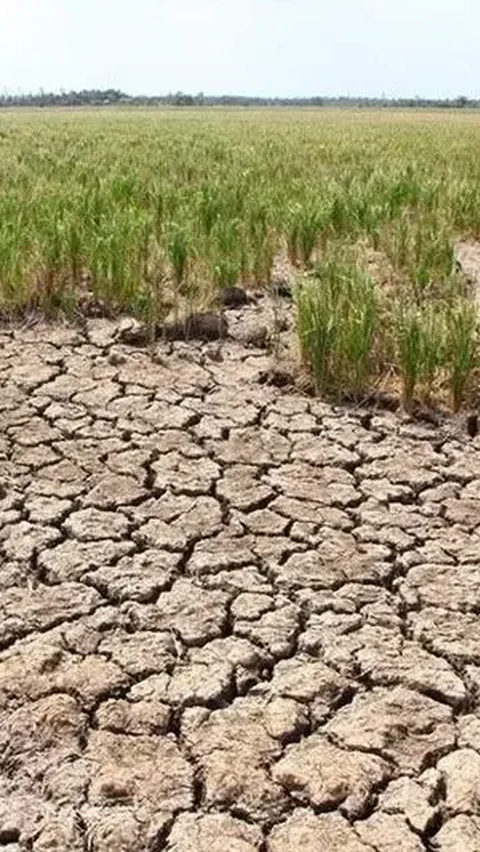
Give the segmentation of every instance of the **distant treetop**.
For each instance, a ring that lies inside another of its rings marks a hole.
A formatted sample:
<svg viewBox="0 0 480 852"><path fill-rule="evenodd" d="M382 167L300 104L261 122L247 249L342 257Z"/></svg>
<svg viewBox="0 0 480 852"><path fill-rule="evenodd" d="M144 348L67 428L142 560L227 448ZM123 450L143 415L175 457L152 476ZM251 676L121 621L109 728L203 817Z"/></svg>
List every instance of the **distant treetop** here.
<svg viewBox="0 0 480 852"><path fill-rule="evenodd" d="M0 107L66 107L123 105L142 106L165 106L188 107L219 106L270 107L286 106L299 107L349 107L422 108L426 109L437 108L475 109L480 108L480 100L462 96L452 99L409 98L335 97L326 97L322 96L299 98L266 97L231 95L211 96L200 93L194 95L181 92L155 96L131 96L117 89L97 90L98 89L52 93L41 92L16 95L7 93L0 95Z"/></svg>

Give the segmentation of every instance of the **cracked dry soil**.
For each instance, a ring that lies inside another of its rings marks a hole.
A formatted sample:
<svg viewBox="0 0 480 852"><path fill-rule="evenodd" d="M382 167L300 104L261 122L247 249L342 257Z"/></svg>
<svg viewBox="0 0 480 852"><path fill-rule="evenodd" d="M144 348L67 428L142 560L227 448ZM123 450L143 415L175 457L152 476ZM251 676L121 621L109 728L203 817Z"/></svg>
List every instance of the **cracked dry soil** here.
<svg viewBox="0 0 480 852"><path fill-rule="evenodd" d="M155 355L117 343L115 322L88 320L85 330L44 326L0 331L0 845L12 852L57 850L103 852L391 852L476 852L480 846L480 440L441 435L433 426L403 423L393 414L341 409L259 381L270 363L264 352L229 340L220 345L159 344Z"/></svg>

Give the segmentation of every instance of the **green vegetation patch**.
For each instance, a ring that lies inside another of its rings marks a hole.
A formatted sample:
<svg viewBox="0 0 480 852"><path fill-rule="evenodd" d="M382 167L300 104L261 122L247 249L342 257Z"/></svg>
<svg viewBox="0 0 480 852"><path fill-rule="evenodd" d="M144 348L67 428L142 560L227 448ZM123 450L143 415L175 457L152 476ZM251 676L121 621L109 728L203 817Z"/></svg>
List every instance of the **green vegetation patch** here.
<svg viewBox="0 0 480 852"><path fill-rule="evenodd" d="M450 383L453 406L459 407L476 360L476 320L455 269L454 246L456 239L480 237L480 115L467 112L411 112L271 109L103 110L5 110L0 113L0 309L4 315L34 308L51 314L74 311L87 292L114 311L128 311L152 321L209 304L221 288L237 285L270 285L274 260L282 252L297 269L314 269L313 278L297 297L302 352L319 388L367 385L386 370L395 370L401 378L406 405L420 385L431 394L439 377Z"/></svg>

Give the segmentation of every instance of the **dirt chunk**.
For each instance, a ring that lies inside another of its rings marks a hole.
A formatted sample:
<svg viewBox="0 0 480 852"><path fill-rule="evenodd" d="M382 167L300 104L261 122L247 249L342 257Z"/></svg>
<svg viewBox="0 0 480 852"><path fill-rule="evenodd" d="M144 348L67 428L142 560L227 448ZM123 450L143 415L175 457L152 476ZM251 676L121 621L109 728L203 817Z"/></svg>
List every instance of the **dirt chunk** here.
<svg viewBox="0 0 480 852"><path fill-rule="evenodd" d="M90 762L92 783L89 789L89 803L98 806L125 804L134 800L152 811L173 811L190 808L192 804L192 791L193 771L190 765L180 753L174 741L167 737L130 736L103 730L91 732L86 752L86 758Z"/></svg>
<svg viewBox="0 0 480 852"><path fill-rule="evenodd" d="M459 815L447 821L436 835L432 839L438 852L476 852L480 847L480 817L474 816Z"/></svg>
<svg viewBox="0 0 480 852"><path fill-rule="evenodd" d="M275 666L270 686L271 691L279 696L310 704L317 720L326 715L344 699L353 688L353 684L320 661L299 655L294 658L281 661Z"/></svg>
<svg viewBox="0 0 480 852"><path fill-rule="evenodd" d="M355 654L355 640L352 636L351 646L355 660L364 676L368 677L373 684L384 685L394 685L401 684L429 695L455 707L462 707L467 697L467 692L463 682L452 667L444 660L418 647L417 643L392 639L390 643L385 642L385 636L366 627L357 633L358 650Z"/></svg>
<svg viewBox="0 0 480 852"><path fill-rule="evenodd" d="M217 706L228 699L233 690L232 686L234 669L232 665L227 662L207 663L197 662L176 667L168 687L168 698L173 704L185 706L198 705Z"/></svg>
<svg viewBox="0 0 480 852"><path fill-rule="evenodd" d="M171 715L169 707L158 701L147 701L131 702L124 700L111 699L103 703L99 708L96 714L96 718L99 728L116 733L153 735L154 734L165 734L168 729Z"/></svg>
<svg viewBox="0 0 480 852"><path fill-rule="evenodd" d="M326 727L329 734L344 747L375 751L396 762L401 769L408 771L419 771L427 766L431 759L451 749L456 741L450 709L426 697L402 687L391 689L375 689L370 693L357 694L350 706L340 709L334 718Z"/></svg>
<svg viewBox="0 0 480 852"><path fill-rule="evenodd" d="M111 565L106 565L84 575L84 581L115 602L134 601L148 602L158 597L159 593L169 586L174 576L179 560L179 555L167 551L145 550L144 552L123 558Z"/></svg>
<svg viewBox="0 0 480 852"><path fill-rule="evenodd" d="M226 593L219 591L208 591L188 580L180 579L173 584L171 590L161 593L155 606L134 610L141 626L142 622L146 629L152 629L178 632L183 642L187 645L200 645L221 635L224 626L227 618L227 605L229 597Z"/></svg>
<svg viewBox="0 0 480 852"><path fill-rule="evenodd" d="M177 818L170 834L167 848L167 852L227 852L255 852L260 849L263 839L263 835L259 828L225 814L209 814L205 815L183 814Z"/></svg>
<svg viewBox="0 0 480 852"><path fill-rule="evenodd" d="M326 814L316 815L311 811L298 809L282 824L274 828L267 839L267 848L268 852L315 852L326 850L330 852L371 852L372 847L363 842L347 820L337 814Z"/></svg>
<svg viewBox="0 0 480 852"><path fill-rule="evenodd" d="M87 719L74 699L66 695L59 694L45 697L26 706L21 707L10 713L3 713L1 719L0 749L4 754L8 754L10 761L14 756L18 765L16 774L18 781L22 774L33 770L35 774L45 771L49 765L55 765L63 760L71 759L80 753L82 738L85 732Z"/></svg>
<svg viewBox="0 0 480 852"><path fill-rule="evenodd" d="M355 824L355 829L361 839L374 849L380 849L384 852L397 852L401 850L405 852L424 852L424 845L418 836L410 829L406 820L402 816L386 814L374 814L366 820Z"/></svg>
<svg viewBox="0 0 480 852"><path fill-rule="evenodd" d="M244 637L266 649L277 660L291 655L294 649L299 630L299 609L294 605L286 603L282 606L277 608L273 611L264 613L257 621L242 620L236 622L234 630L237 635Z"/></svg>
<svg viewBox="0 0 480 852"><path fill-rule="evenodd" d="M442 655L453 663L480 663L480 624L476 614L451 611L441 608L425 607L411 615L409 619L412 625L414 638L427 644L435 654Z"/></svg>
<svg viewBox="0 0 480 852"><path fill-rule="evenodd" d="M274 766L273 777L302 803L323 809L337 808L349 818L362 816L372 800L375 790L390 777L391 769L385 761L375 756L356 751L343 751L332 745L322 735L311 735L300 743L288 747L284 758Z"/></svg>
<svg viewBox="0 0 480 852"><path fill-rule="evenodd" d="M128 682L127 677L117 665L96 654L88 654L84 657L67 652L61 640L41 637L33 640L27 640L18 648L18 643L0 659L0 707L5 706L11 701L17 704L38 699L51 693L60 692L77 696L83 706L90 707L99 699L125 686Z"/></svg>
<svg viewBox="0 0 480 852"><path fill-rule="evenodd" d="M480 755L472 749L463 748L453 752L440 760L437 767L444 777L446 788L446 800L447 806L452 813L460 813L477 814L480 806Z"/></svg>
<svg viewBox="0 0 480 852"><path fill-rule="evenodd" d="M187 735L189 746L202 768L205 781L206 802L209 806L241 808L252 820L267 820L280 815L286 803L286 797L280 785L271 778L268 769L269 763L280 755L281 748L278 742L267 733L264 715L264 702L251 698L238 698L225 710L216 710L197 728Z"/></svg>
<svg viewBox="0 0 480 852"><path fill-rule="evenodd" d="M175 647L171 633L167 632L147 631L129 632L119 629L101 641L98 650L128 674L135 677L146 676L153 673L166 670L173 665L175 654Z"/></svg>
<svg viewBox="0 0 480 852"><path fill-rule="evenodd" d="M391 566L380 561L375 563L368 554L364 554L352 547L345 547L343 552L331 553L327 545L325 548L320 545L316 551L294 554L282 565L277 568L278 581L279 585L292 589L306 587L304 588L322 589L333 588L341 583L353 582L380 583L387 578L391 571Z"/></svg>
<svg viewBox="0 0 480 852"><path fill-rule="evenodd" d="M87 541L107 539L117 540L125 536L128 530L128 523L126 518L122 515L118 513L110 511L104 511L94 508L80 510L71 514L64 523L65 530L73 537L81 541Z"/></svg>
<svg viewBox="0 0 480 852"><path fill-rule="evenodd" d="M427 784L423 784L407 777L402 777L392 781L379 798L380 809L389 814L401 814L418 834L425 834L434 822L438 813L438 808L431 803L435 798Z"/></svg>
<svg viewBox="0 0 480 852"><path fill-rule="evenodd" d="M3 549L7 558L15 560L27 562L31 560L33 556L44 548L51 545L60 540L61 535L58 529L54 527L35 524L25 521L20 521L19 523L8 525L3 528L1 536L3 540Z"/></svg>
<svg viewBox="0 0 480 852"><path fill-rule="evenodd" d="M5 591L0 602L0 619L2 623L2 632L1 641L5 644L18 637L37 630L45 630L65 620L76 618L91 612L103 602L97 592L78 583L66 583L53 587L40 586L30 591L20 587L13 587Z"/></svg>
<svg viewBox="0 0 480 852"><path fill-rule="evenodd" d="M469 611L477 612L480 602L480 566L467 564L456 566L430 563L425 565L417 565L409 571L405 582L401 588L401 592L406 602L411 606L417 608L421 605L425 607L443 607L454 610Z"/></svg>
<svg viewBox="0 0 480 852"><path fill-rule="evenodd" d="M70 539L52 548L45 549L40 552L38 558L38 563L45 575L46 580L50 583L60 583L80 580L86 572L104 565L108 565L122 556L132 551L133 547L131 542L115 542L109 539L91 542L92 541L82 542L75 539Z"/></svg>
<svg viewBox="0 0 480 852"><path fill-rule="evenodd" d="M134 477L112 474L106 474L101 477L97 483L85 496L84 501L84 505L100 509L113 509L123 505L135 504L145 497L146 493L142 486L138 483Z"/></svg>
<svg viewBox="0 0 480 852"><path fill-rule="evenodd" d="M78 816L74 809L65 806L58 814L53 815L45 820L39 835L35 840L33 848L36 852L51 852L51 850L67 849L71 852L83 852L84 848L84 836L79 824Z"/></svg>
<svg viewBox="0 0 480 852"><path fill-rule="evenodd" d="M198 340L209 341L221 339L225 339L228 335L228 323L223 315L209 312L189 315L184 321L175 323L167 324L160 329L160 333L168 340L172 341L179 340Z"/></svg>
<svg viewBox="0 0 480 852"><path fill-rule="evenodd" d="M245 429L234 429L226 441L221 443L215 448L217 458L224 463L244 464L256 467L283 462L287 460L290 450L290 443L279 434L271 430L250 427Z"/></svg>

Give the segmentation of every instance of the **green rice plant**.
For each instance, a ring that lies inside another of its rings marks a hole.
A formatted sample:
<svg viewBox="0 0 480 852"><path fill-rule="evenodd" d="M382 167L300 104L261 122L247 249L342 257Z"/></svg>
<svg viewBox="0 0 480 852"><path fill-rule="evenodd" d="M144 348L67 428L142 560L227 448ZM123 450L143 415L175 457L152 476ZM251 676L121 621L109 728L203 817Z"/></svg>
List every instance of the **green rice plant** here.
<svg viewBox="0 0 480 852"><path fill-rule="evenodd" d="M82 241L81 232L79 226L80 223L73 221L69 223L68 236L68 250L70 273L72 283L74 287L79 283L82 267L82 263L83 259L82 254Z"/></svg>
<svg viewBox="0 0 480 852"><path fill-rule="evenodd" d="M202 228L206 235L209 236L219 218L221 210L221 205L218 191L215 187L207 183L201 188L201 192L199 208L199 215Z"/></svg>
<svg viewBox="0 0 480 852"><path fill-rule="evenodd" d="M299 262L300 250L300 225L301 205L297 203L289 208L286 218L285 226L286 239L288 255L290 261L292 265L296 266Z"/></svg>
<svg viewBox="0 0 480 852"><path fill-rule="evenodd" d="M433 386L446 364L447 358L447 319L444 305L434 305L427 302L420 306L414 302L396 305L395 324L396 352L398 367L402 382L402 403L405 411L411 411L416 387L422 384L423 396L426 402L430 402Z"/></svg>
<svg viewBox="0 0 480 852"><path fill-rule="evenodd" d="M254 236L252 247L252 271L254 280L256 285L268 287L271 283L272 271L276 248L276 236L273 228L269 228L263 231L260 228Z"/></svg>
<svg viewBox="0 0 480 852"><path fill-rule="evenodd" d="M301 209L298 222L297 242L300 252L300 256L303 263L306 267L310 262L324 225L325 219L324 211L315 206L311 205Z"/></svg>
<svg viewBox="0 0 480 852"><path fill-rule="evenodd" d="M422 309L420 325L421 329L421 347L422 351L420 367L419 380L422 386L422 394L426 404L431 402L434 385L445 365L446 359L446 344L447 324L444 306L427 302Z"/></svg>
<svg viewBox="0 0 480 852"><path fill-rule="evenodd" d="M429 216L425 220L417 222L416 229L412 228L413 246L413 258L409 261L412 271L411 275L417 300L421 300L432 293L432 289L438 289L438 282L443 282L448 279L451 274L454 263L454 246L450 235L446 233L444 228L433 218Z"/></svg>
<svg viewBox="0 0 480 852"><path fill-rule="evenodd" d="M315 384L316 392L320 394L330 389L332 382L332 363L338 327L334 301L329 287L321 288L318 283L311 281L305 284L297 286L295 293L295 300L297 315L297 328L303 363L311 370Z"/></svg>
<svg viewBox="0 0 480 852"><path fill-rule="evenodd" d="M477 361L478 310L477 305L465 299L459 299L457 303L450 307L447 314L446 368L453 409L456 413L460 408L464 398L470 377Z"/></svg>
<svg viewBox="0 0 480 852"><path fill-rule="evenodd" d="M333 232L337 237L348 232L350 228L349 223L350 219L347 204L347 199L339 195L335 195L330 212L330 226Z"/></svg>
<svg viewBox="0 0 480 852"><path fill-rule="evenodd" d="M298 285L296 291L297 326L303 360L312 370L317 391L321 393L331 390L342 390L359 393L367 387L371 366L371 359L378 323L378 299L373 282L363 273L352 266L344 266L332 260L316 268L315 276L302 285Z"/></svg>
<svg viewBox="0 0 480 852"><path fill-rule="evenodd" d="M241 277L241 263L237 257L221 256L213 260L213 280L215 284L220 290L237 285Z"/></svg>
<svg viewBox="0 0 480 852"><path fill-rule="evenodd" d="M340 325L338 337L338 347L339 375L341 382L347 389L359 392L365 389L370 378L371 360L379 318L379 309L377 292L373 283L368 277L358 270L354 270L349 282L350 286L341 309Z"/></svg>
<svg viewBox="0 0 480 852"><path fill-rule="evenodd" d="M189 251L189 245L185 229L175 224L174 223L167 247L168 257L172 266L174 283L175 303L175 321L178 321L179 305L180 298L187 274L188 269Z"/></svg>
<svg viewBox="0 0 480 852"><path fill-rule="evenodd" d="M402 383L402 405L406 411L411 411L413 405L414 393L422 368L422 352L423 348L422 331L422 319L418 307L414 305L399 305L396 312L395 323L396 352Z"/></svg>

